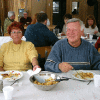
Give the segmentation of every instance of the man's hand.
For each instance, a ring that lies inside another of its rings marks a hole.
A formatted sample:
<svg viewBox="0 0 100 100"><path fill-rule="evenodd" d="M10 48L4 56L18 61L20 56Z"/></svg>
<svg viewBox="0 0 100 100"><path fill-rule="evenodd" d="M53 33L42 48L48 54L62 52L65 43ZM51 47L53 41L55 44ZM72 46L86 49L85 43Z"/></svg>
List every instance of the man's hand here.
<svg viewBox="0 0 100 100"><path fill-rule="evenodd" d="M73 69L73 67L69 64L67 62L63 62L59 64L59 69L63 72L68 72L68 71Z"/></svg>
<svg viewBox="0 0 100 100"><path fill-rule="evenodd" d="M33 67L33 71L37 70L36 69L36 68L40 68L40 66L38 65L36 65Z"/></svg>

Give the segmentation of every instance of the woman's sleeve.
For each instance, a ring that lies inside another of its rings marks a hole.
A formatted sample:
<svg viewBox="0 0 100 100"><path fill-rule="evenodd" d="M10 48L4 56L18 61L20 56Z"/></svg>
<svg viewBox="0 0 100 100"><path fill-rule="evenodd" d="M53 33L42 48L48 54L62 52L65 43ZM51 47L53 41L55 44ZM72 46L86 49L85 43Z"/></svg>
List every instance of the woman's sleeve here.
<svg viewBox="0 0 100 100"><path fill-rule="evenodd" d="M96 25L95 30L96 31L98 31L98 27Z"/></svg>
<svg viewBox="0 0 100 100"><path fill-rule="evenodd" d="M62 32L64 32L64 26L63 24Z"/></svg>
<svg viewBox="0 0 100 100"><path fill-rule="evenodd" d="M98 31L98 33L95 34L99 37L100 37L100 32L99 34L98 27L96 25L95 30L96 31Z"/></svg>
<svg viewBox="0 0 100 100"><path fill-rule="evenodd" d="M29 57L31 64L34 57L38 58L38 54L36 49L35 48L34 44L33 44L30 42L28 42L27 45L27 51L28 59Z"/></svg>
<svg viewBox="0 0 100 100"><path fill-rule="evenodd" d="M3 65L4 53L6 50L6 44L3 44L0 49L0 67L3 67Z"/></svg>
<svg viewBox="0 0 100 100"><path fill-rule="evenodd" d="M84 23L81 27L81 30L84 30L83 34L84 32L84 35L85 37L87 32L86 31L85 25Z"/></svg>

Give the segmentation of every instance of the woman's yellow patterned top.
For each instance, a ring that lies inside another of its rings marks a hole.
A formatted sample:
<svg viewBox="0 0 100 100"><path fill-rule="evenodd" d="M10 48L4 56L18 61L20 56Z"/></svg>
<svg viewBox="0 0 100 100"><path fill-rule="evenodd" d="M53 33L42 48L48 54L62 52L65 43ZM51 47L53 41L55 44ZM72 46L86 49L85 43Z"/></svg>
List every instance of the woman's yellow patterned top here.
<svg viewBox="0 0 100 100"><path fill-rule="evenodd" d="M32 60L34 57L38 57L38 54L34 46L35 45L30 42L28 42L22 41L21 44L14 44L13 41L9 41L11 42L5 43L3 44L0 49L0 66L3 66L3 69L6 70L14 70L25 71L29 69L32 69Z"/></svg>

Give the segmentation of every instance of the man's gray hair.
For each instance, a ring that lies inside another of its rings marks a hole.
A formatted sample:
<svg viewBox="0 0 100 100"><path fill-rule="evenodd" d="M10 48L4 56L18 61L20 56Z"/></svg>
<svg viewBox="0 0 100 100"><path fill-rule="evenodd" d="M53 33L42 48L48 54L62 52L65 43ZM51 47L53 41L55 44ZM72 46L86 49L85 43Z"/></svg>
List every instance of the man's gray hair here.
<svg viewBox="0 0 100 100"><path fill-rule="evenodd" d="M15 15L15 12L13 11L9 11L8 14L9 19L11 16Z"/></svg>
<svg viewBox="0 0 100 100"><path fill-rule="evenodd" d="M81 19L75 18L71 18L73 19L69 19L67 22L67 24L73 22L79 22L81 27L81 30L83 30L84 26L83 21L79 20Z"/></svg>
<svg viewBox="0 0 100 100"><path fill-rule="evenodd" d="M25 13L29 14L26 12L26 11L22 13L24 14Z"/></svg>
<svg viewBox="0 0 100 100"><path fill-rule="evenodd" d="M40 13L46 13L44 11L40 11Z"/></svg>

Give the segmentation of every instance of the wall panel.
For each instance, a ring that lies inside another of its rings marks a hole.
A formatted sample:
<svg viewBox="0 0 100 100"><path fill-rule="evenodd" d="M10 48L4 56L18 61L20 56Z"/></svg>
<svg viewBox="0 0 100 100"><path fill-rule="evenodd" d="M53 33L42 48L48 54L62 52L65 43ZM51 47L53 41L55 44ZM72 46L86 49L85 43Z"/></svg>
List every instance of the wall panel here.
<svg viewBox="0 0 100 100"><path fill-rule="evenodd" d="M67 4L66 2L66 13L70 13L71 15L72 11L72 2L79 2L79 14L75 15L73 15L73 17L80 18L84 23L86 18L88 15L94 15L94 6L88 6L87 4L87 0L66 0Z"/></svg>
<svg viewBox="0 0 100 100"><path fill-rule="evenodd" d="M50 21L50 25L52 25L53 17L53 0L47 0L46 8L46 12L48 16L48 18Z"/></svg>
<svg viewBox="0 0 100 100"><path fill-rule="evenodd" d="M4 4L3 5L4 8L0 8L3 9L1 13L2 19L3 19L2 22L2 24L4 20L7 16L8 11L15 11L16 17L16 19L14 20L18 21L18 9L23 8L25 7L28 12L29 16L33 17L35 13L39 13L41 11L45 11L47 13L48 17L50 20L51 26L52 24L53 17L52 10L52 6L53 0L39 0L41 1L35 0L0 0L3 1ZM85 22L85 20L87 16L88 15L92 14L92 16L94 12L94 8L92 5L92 7L87 5L87 0L66 0L66 13L71 13L72 7L72 2L75 1L79 2L79 15L73 15L73 17L75 17L79 18L83 21ZM3 12L3 16L2 14Z"/></svg>
<svg viewBox="0 0 100 100"><path fill-rule="evenodd" d="M39 0L41 1L36 0L32 0L31 5L31 16L33 17L35 13L40 13L38 12L42 11L46 12L46 4L47 0Z"/></svg>

